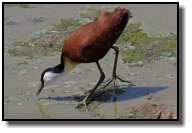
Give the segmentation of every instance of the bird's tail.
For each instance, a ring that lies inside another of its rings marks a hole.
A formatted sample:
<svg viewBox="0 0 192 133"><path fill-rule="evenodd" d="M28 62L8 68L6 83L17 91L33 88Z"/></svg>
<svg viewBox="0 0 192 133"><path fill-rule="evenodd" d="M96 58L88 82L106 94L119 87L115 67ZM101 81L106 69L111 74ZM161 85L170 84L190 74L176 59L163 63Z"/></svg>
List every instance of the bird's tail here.
<svg viewBox="0 0 192 133"><path fill-rule="evenodd" d="M127 24L129 20L129 18L133 17L131 15L132 13L128 10L130 9L125 9L125 14L123 15L123 19L121 23L121 31L123 31Z"/></svg>

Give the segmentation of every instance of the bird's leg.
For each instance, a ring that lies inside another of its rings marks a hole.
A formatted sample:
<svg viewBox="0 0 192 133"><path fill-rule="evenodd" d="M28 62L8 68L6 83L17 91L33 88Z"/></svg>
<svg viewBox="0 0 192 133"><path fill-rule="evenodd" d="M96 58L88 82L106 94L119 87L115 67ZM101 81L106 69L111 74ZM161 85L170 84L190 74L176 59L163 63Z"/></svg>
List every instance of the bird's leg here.
<svg viewBox="0 0 192 133"><path fill-rule="evenodd" d="M113 69L112 75L111 79L107 80L108 82L102 87L98 89L100 89L104 88L110 83L113 81L113 92L115 92L115 84L116 78L120 80L122 82L127 82L131 84L132 83L128 80L129 81L126 81L120 78L116 75L117 61L118 60L119 48L117 46L113 46L110 48L114 49L115 53L115 57Z"/></svg>
<svg viewBox="0 0 192 133"><path fill-rule="evenodd" d="M83 100L83 101L79 103L76 107L78 108L79 106L84 104L86 108L87 112L88 110L86 103L87 100L94 92L103 81L105 79L105 75L100 66L99 62L96 62L96 63L101 74L100 78L98 82L95 86L91 91L91 92L87 94L87 95Z"/></svg>

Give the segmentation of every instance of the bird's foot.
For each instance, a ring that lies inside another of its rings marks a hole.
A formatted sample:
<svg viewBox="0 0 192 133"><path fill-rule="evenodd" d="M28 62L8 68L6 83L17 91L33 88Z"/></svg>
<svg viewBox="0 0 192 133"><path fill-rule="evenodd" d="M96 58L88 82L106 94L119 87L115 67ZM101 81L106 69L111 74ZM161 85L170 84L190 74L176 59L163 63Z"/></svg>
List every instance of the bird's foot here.
<svg viewBox="0 0 192 133"><path fill-rule="evenodd" d="M98 88L98 91L99 89L102 89L104 88L107 86L113 81L113 77L103 82L103 83L106 83L104 86L101 87L101 88ZM106 82L107 82L107 83Z"/></svg>
<svg viewBox="0 0 192 133"><path fill-rule="evenodd" d="M102 89L109 85L112 81L115 82L116 79L119 79L121 82L126 82L129 83L129 85L132 85L132 82L128 80L124 80L122 79L115 74L115 76L113 76L113 77L105 81L103 83L106 83L104 86L98 89ZM113 83L115 85L115 83ZM107 82L107 83L106 82Z"/></svg>
<svg viewBox="0 0 192 133"><path fill-rule="evenodd" d="M128 85L132 85L132 82L128 80L124 80L119 77L116 75L117 76L114 76L122 82L126 82L130 84Z"/></svg>
<svg viewBox="0 0 192 133"><path fill-rule="evenodd" d="M90 113L87 106L86 101L87 100L82 100L84 101L79 102L77 106L74 108L79 108L83 106L84 104L87 112L88 111Z"/></svg>

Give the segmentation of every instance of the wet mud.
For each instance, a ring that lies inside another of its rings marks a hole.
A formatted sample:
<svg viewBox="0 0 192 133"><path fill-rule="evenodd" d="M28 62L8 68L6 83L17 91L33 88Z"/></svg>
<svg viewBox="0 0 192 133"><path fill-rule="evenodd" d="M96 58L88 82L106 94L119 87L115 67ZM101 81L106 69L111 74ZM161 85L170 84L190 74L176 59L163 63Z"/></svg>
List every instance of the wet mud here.
<svg viewBox="0 0 192 133"><path fill-rule="evenodd" d="M87 22L92 19L92 14L83 15L84 12L105 8L109 10L113 10L117 6L129 8L134 15L132 21L144 21L143 25L144 31L152 34L172 32L176 32L176 5L171 5L167 9L168 5L95 5L88 5L80 4L78 5L33 5L35 8L24 8L12 6L4 8L5 15L4 18L10 18L4 24L4 83L4 118L7 119L175 119L177 110L177 61L176 54L169 56L163 56L151 64L146 64L134 67L129 67L120 56L118 57L117 72L118 76L125 80L129 80L134 84L123 83L117 80L116 85L115 96L113 93L113 87L112 83L104 89L97 90L88 101L88 106L91 116L85 110L84 106L78 109L75 108L76 104L84 98L99 80L100 74L95 63L85 64L78 65L69 75L62 77L53 83L43 89L40 95L36 97L36 92L40 83L40 75L44 69L59 64L60 58L59 48L52 56L36 56L36 58L31 58L25 54L21 56L14 56L7 53L9 50L14 48L11 42L18 41L23 42L24 38L31 39L36 32L46 32L53 28L49 25L78 13L77 17L81 18ZM106 80L111 78L115 55L113 50L110 50L106 56L100 62L101 66L106 76ZM145 110L147 107L155 112L149 117L147 113L150 110ZM47 42L52 41L51 39L44 42L44 46L41 50L45 49L46 45L51 46ZM166 9L162 11L167 12L163 16L160 14L161 8ZM64 42L65 37L60 35L60 43ZM36 44L42 43L44 40L36 40ZM8 21L11 21L19 24L7 24ZM143 12L144 14L151 12L149 16L142 16ZM50 34L58 34L58 32L53 32ZM170 15L174 16L171 18L167 17ZM57 12L65 12L62 14ZM99 87L103 87L104 83ZM28 47L34 47L30 45ZM124 50L124 48L119 50Z"/></svg>
<svg viewBox="0 0 192 133"><path fill-rule="evenodd" d="M145 103L144 105L133 107L125 112L126 113L121 114L118 118L119 119L177 119L177 112L173 111L175 112L165 112L166 108L164 105L160 104L160 105Z"/></svg>

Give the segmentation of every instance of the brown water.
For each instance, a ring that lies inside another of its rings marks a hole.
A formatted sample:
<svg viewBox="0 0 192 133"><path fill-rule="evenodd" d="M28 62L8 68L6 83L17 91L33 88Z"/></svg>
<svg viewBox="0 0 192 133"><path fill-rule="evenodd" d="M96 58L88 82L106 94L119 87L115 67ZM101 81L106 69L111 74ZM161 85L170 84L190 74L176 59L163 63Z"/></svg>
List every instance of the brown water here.
<svg viewBox="0 0 192 133"><path fill-rule="evenodd" d="M111 98L111 99L102 105L99 109L95 109L94 111L102 111L103 115L99 117L90 117L87 112L80 112L76 109L74 109L74 105L59 104L55 104L47 106L41 106L38 101L38 98L56 97L60 97L59 101L69 101L74 99L68 99L64 98L69 94L51 92L45 89L41 93L37 98L36 93L38 87L32 88L28 87L28 83L33 82L39 82L42 71L47 68L59 64L59 55L52 58L43 58L35 60L30 60L31 64L27 65L17 65L17 63L29 60L25 57L8 57L5 51L4 62L4 97L25 97L21 100L5 100L4 109L4 113L5 119L39 119L43 118L64 119L86 119L99 119L116 117L116 116L130 107L144 104L145 102L158 104L161 103L165 104L168 110L175 110L177 102L177 68L173 65L173 61L176 61L168 58L157 62L153 66L149 66L141 68L128 69L127 65L122 65L120 59L119 61L117 70L117 74L121 75L124 79L128 79L135 83L136 85L126 88L126 92ZM177 16L176 5L155 5L149 4L141 5L137 4L117 5L113 5L109 4L105 5L87 5L83 4L65 5L60 4L50 5L43 4L45 5L35 5L37 8L26 9L15 7L5 8L4 13L5 17L16 22L21 23L21 25L4 25L4 44L5 48L4 51L11 47L10 43L15 40L19 41L29 37L36 32L50 28L49 23L68 17L74 13L86 11L87 8L92 7L98 7L96 8L106 7L110 10L117 6L128 8L132 13L133 17L130 21L144 21L143 25L144 31L149 32L152 34L165 33L173 31L176 32ZM57 85L65 91L70 91L72 94L77 92L77 87L84 87L90 82L97 82L100 75L94 62L90 64L81 64L76 67L79 68L95 68L95 70L89 71L83 74L78 74L66 76L56 81L51 85ZM110 64L114 62L114 55L111 50L104 59L100 61L101 66L106 75L106 79L111 77L112 67ZM36 24L33 24L27 21L27 17L41 17L48 18L44 21ZM160 100L147 100L147 96L145 92L156 93L161 96ZM71 85L71 87L64 87L63 83L67 81L76 81L76 83ZM22 70L27 70L26 75L17 75ZM167 74L172 74L173 78L166 78ZM30 95L24 96L25 92L30 92ZM37 67L40 69L31 69Z"/></svg>

